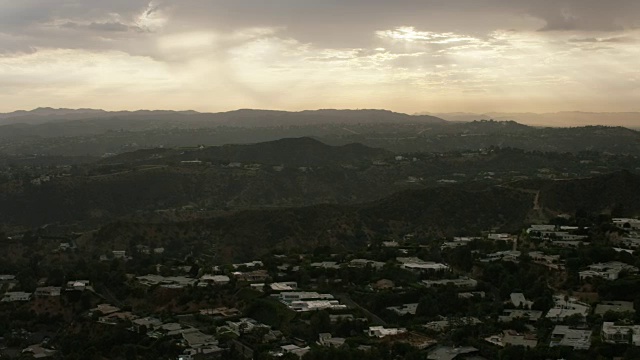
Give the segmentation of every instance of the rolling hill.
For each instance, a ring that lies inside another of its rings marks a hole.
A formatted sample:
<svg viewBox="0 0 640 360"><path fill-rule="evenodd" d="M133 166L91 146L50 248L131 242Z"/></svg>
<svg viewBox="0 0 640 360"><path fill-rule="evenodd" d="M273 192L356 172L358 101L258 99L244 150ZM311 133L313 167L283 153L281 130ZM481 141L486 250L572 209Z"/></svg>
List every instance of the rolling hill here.
<svg viewBox="0 0 640 360"><path fill-rule="evenodd" d="M102 243L125 243L135 238L157 244L171 244L202 249L216 248L221 258L228 260L250 259L274 249L296 248L309 250L321 244L347 248L355 244L361 245L373 238L387 238L412 233L424 238L468 234L494 228L509 231L517 231L525 225L534 205L535 194L522 189L494 186L478 190L470 190L460 186L406 191L375 202L358 205L316 205L311 207L242 211L234 214L184 222L145 223L121 221L102 227L91 241ZM540 192L540 205L548 215L581 211L612 213L611 209L619 209L618 215L631 216L640 214L640 203L636 189L640 188L640 176L625 172L619 172L604 176L586 179L518 184ZM181 244L174 244L177 237L181 238ZM612 182L621 187L611 187ZM611 190L602 192L606 186Z"/></svg>

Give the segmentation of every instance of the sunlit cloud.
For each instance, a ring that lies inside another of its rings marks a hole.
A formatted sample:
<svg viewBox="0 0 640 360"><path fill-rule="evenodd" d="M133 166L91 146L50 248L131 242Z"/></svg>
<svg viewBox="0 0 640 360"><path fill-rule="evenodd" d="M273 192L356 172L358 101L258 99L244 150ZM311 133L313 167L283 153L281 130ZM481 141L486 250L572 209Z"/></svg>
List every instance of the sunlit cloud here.
<svg viewBox="0 0 640 360"><path fill-rule="evenodd" d="M524 0L490 0L482 7L427 0L423 2L400 0L398 4L376 0L348 2L335 7L305 0L251 3L245 1L139 0L109 2L52 0L45 3L28 0L0 5L0 110L48 106L123 108L189 108L214 111L245 107L293 109L329 107L372 107L406 111L541 111L570 110L576 106L586 110L636 110L640 79L636 64L640 54L637 44L640 35L631 16L636 3L623 0L628 11L612 10L591 0L587 0L598 12L579 7L577 0L569 0L562 6ZM372 22L361 10L363 6L379 21ZM605 88L609 97L601 96Z"/></svg>

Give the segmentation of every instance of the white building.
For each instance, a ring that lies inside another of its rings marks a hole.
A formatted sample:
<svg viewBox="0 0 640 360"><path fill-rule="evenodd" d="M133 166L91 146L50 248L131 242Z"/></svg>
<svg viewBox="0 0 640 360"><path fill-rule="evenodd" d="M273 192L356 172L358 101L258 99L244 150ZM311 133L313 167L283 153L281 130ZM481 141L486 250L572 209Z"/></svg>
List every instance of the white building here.
<svg viewBox="0 0 640 360"><path fill-rule="evenodd" d="M551 338L550 347L559 346L564 346L571 347L575 350L588 350L591 345L591 337L592 333L591 330L572 329L568 326L560 325L556 325L552 333Z"/></svg>
<svg viewBox="0 0 640 360"><path fill-rule="evenodd" d="M640 346L640 325L616 325L612 322L603 322L601 334L603 341L608 343L631 344L635 346Z"/></svg>
<svg viewBox="0 0 640 360"><path fill-rule="evenodd" d="M229 284L230 280L229 276L223 275L215 275L205 274L199 279L201 283L211 284L214 285L219 286Z"/></svg>
<svg viewBox="0 0 640 360"><path fill-rule="evenodd" d="M429 261L425 261L416 257L399 257L395 259L400 263L402 268L410 270L425 272L434 272L449 271L450 269L449 265Z"/></svg>
<svg viewBox="0 0 640 360"><path fill-rule="evenodd" d="M304 312L322 310L342 310L347 309L346 305L340 304L338 300L303 300L299 301L293 301L288 304L289 308L297 312Z"/></svg>
<svg viewBox="0 0 640 360"><path fill-rule="evenodd" d="M5 293L1 301L2 302L13 302L24 301L28 301L30 300L32 295L31 293L21 292L8 292L6 293Z"/></svg>
<svg viewBox="0 0 640 360"><path fill-rule="evenodd" d="M471 289L475 288L477 285L477 280L466 277L461 277L457 279L426 280L421 281L425 286L430 288L433 287L452 285L458 288Z"/></svg>
<svg viewBox="0 0 640 360"><path fill-rule="evenodd" d="M377 269L381 269L385 264L384 262L380 262L366 259L354 259L349 262L349 266L351 267L364 268L368 266L370 266L373 268Z"/></svg>
<svg viewBox="0 0 640 360"><path fill-rule="evenodd" d="M322 346L338 348L344 345L346 340L347 339L337 337L333 337L332 334L328 333L320 333L319 335L319 339L317 343Z"/></svg>
<svg viewBox="0 0 640 360"><path fill-rule="evenodd" d="M411 315L415 315L418 307L418 303L408 303L410 304L405 304L398 306L387 307L386 309L394 312L398 315L400 316Z"/></svg>
<svg viewBox="0 0 640 360"><path fill-rule="evenodd" d="M524 295L523 293L511 293L510 296L510 300L513 305L517 307L521 307L523 308L530 309L533 304L533 301L527 300Z"/></svg>
<svg viewBox="0 0 640 360"><path fill-rule="evenodd" d="M612 262L594 264L590 265L587 270L579 272L580 279L583 280L589 278L595 277L599 277L608 280L616 280L619 276L622 271L626 271L630 273L636 273L639 271L637 267L626 264L621 262L615 261L610 261Z"/></svg>
<svg viewBox="0 0 640 360"><path fill-rule="evenodd" d="M613 223L616 227L627 230L640 230L640 220L638 219L624 218L613 218Z"/></svg>
<svg viewBox="0 0 640 360"><path fill-rule="evenodd" d="M406 333L407 331L406 329L402 328L385 328L382 326L371 326L373 327L369 327L368 334L368 336L373 337L382 338L388 336L393 336Z"/></svg>
<svg viewBox="0 0 640 360"><path fill-rule="evenodd" d="M90 285L90 281L88 280L71 280L73 281L68 281L66 287L66 291L83 291Z"/></svg>
<svg viewBox="0 0 640 360"><path fill-rule="evenodd" d="M36 288L36 290L34 294L36 296L40 296L44 297L48 296L52 297L61 295L61 287L57 287L49 286L47 287L40 287Z"/></svg>
<svg viewBox="0 0 640 360"><path fill-rule="evenodd" d="M589 314L590 310L590 306L584 303L580 302L576 299L572 298L565 300L565 297L562 295L558 295L554 297L555 306L548 311L546 317L554 321L563 321L567 317L574 315L580 315L584 318Z"/></svg>

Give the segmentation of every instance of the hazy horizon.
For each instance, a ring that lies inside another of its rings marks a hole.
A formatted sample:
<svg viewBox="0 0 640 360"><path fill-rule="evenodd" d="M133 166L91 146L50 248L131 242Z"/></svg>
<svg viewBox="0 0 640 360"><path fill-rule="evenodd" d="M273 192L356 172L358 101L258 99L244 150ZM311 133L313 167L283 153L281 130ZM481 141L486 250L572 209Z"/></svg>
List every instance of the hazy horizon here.
<svg viewBox="0 0 640 360"><path fill-rule="evenodd" d="M360 109L348 108L338 109L324 108L296 110L244 108L233 109L217 112L200 111L193 109L128 109L112 110L93 108L69 108L40 107L32 109L20 109L8 112L0 112L0 125L3 118L18 119L23 116L36 116L45 117L53 115L60 117L64 112L102 111L110 113L120 112L155 111L182 112L194 112L204 114L214 114L246 110L255 111L296 112L307 112L331 110L344 111L387 111L414 116L427 115L438 117L451 122L468 122L477 120L513 121L532 126L570 127L595 125L614 126L622 126L635 129L640 129L640 112L599 112L567 111L543 113L525 112L502 112L490 111L474 113L470 112L449 112L443 113L426 111L414 113L407 113L384 109L364 108ZM78 120L75 116L72 120ZM21 121L13 121L14 124ZM92 115L87 115L88 119Z"/></svg>
<svg viewBox="0 0 640 360"><path fill-rule="evenodd" d="M45 3L34 1L0 1L0 112L44 106L71 108L131 109L192 109L209 113L241 108L280 109L296 111L312 108L382 108L404 113L431 112L527 112L544 113L561 111L612 112L640 111L640 73L635 66L640 55L640 2L621 0L613 4L594 0L536 1L532 0L436 1L403 0L392 2L377 0L332 1L278 0L269 2L166 0L95 1L52 0Z"/></svg>

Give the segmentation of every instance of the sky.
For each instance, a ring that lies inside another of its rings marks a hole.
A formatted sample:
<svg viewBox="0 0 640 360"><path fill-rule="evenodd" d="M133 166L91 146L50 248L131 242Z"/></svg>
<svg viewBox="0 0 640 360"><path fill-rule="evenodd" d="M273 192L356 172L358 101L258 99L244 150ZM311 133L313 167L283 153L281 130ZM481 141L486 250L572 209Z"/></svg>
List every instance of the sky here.
<svg viewBox="0 0 640 360"><path fill-rule="evenodd" d="M40 107L99 108L110 110L159 109L222 111L244 108L295 110L327 108L372 108L408 112L467 112L640 111L640 0L205 0L0 0L0 112Z"/></svg>

